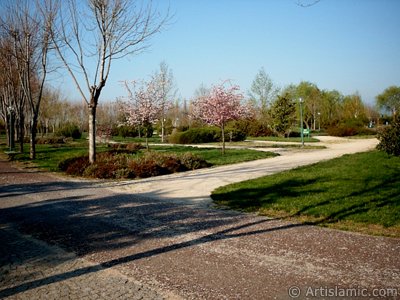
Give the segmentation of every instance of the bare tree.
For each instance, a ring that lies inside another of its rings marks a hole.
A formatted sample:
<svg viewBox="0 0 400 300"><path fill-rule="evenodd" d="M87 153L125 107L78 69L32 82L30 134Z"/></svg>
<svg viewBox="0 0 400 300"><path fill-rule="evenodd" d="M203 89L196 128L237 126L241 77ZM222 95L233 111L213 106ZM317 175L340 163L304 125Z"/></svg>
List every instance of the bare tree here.
<svg viewBox="0 0 400 300"><path fill-rule="evenodd" d="M51 48L50 32L51 32L56 11L55 2L48 0L38 0L34 2L22 0L10 1L5 5L6 12L1 19L1 27L4 35L7 35L12 41L12 58L16 68L21 89L29 107L30 119L30 159L36 158L36 137L40 104L42 99L46 78L49 71L49 63L48 59Z"/></svg>
<svg viewBox="0 0 400 300"><path fill-rule="evenodd" d="M160 31L167 21L169 15L162 16L153 9L151 2L146 5L136 0L89 0L77 2L73 0L64 1L65 7L60 11L57 29L53 31L52 38L58 54L72 78L82 98L88 106L89 110L89 160L93 163L96 158L96 110L101 93L108 80L113 60L120 59L137 53L145 49L149 46L148 42L151 37Z"/></svg>
<svg viewBox="0 0 400 300"><path fill-rule="evenodd" d="M165 137L165 119L167 111L172 107L172 98L175 97L176 92L174 89L174 79L172 71L165 62L160 62L160 70L155 74L153 79L157 82L158 87L161 98L161 113L160 119L161 125L161 139L164 144Z"/></svg>

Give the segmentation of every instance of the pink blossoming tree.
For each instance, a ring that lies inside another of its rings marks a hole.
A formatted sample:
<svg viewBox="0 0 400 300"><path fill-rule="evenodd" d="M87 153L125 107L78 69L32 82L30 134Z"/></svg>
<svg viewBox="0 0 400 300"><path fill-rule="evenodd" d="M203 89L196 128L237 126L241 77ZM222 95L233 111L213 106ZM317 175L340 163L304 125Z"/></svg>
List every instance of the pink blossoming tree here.
<svg viewBox="0 0 400 300"><path fill-rule="evenodd" d="M247 115L247 108L242 103L243 96L240 92L239 86L230 84L229 81L224 81L221 85L213 86L209 94L198 98L193 103L193 117L202 120L208 124L220 127L222 140L222 153L225 154L225 127L228 121L239 119Z"/></svg>
<svg viewBox="0 0 400 300"><path fill-rule="evenodd" d="M127 123L132 126L138 126L145 129L146 146L147 150L149 148L148 139L152 132L152 125L158 121L164 108L165 104L163 100L162 94L157 84L157 80L153 79L148 82L144 82L140 84L136 82L129 82L125 81L124 85L128 93L127 100L123 103L122 108L123 111L126 115Z"/></svg>

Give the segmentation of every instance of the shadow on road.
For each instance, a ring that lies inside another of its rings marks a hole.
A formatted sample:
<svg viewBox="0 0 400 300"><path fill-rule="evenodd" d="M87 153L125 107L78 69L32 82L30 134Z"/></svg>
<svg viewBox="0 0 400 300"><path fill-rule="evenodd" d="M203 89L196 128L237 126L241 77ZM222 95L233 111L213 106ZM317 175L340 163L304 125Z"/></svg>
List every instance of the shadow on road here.
<svg viewBox="0 0 400 300"><path fill-rule="evenodd" d="M48 200L0 209L0 223L3 227L7 225L17 229L20 233L30 235L48 244L57 246L81 256L119 249L129 249L130 255L116 257L95 265L22 283L14 287L1 290L0 297L7 297L26 290L65 280L142 259L219 240L230 239L280 230L284 230L304 225L284 223L267 225L272 219L258 218L249 220L245 215L235 212L194 208L188 205L125 194L114 194L104 189L94 188L85 183L51 182L27 185L23 184L15 184L1 187L0 199L28 197L34 192L53 197ZM179 241L179 237L189 233L197 236L189 240ZM156 240L157 244L151 243L142 247L150 240ZM251 228L261 224L267 224L266 226ZM5 244L10 241L4 240L0 243ZM27 254L26 259L31 258Z"/></svg>

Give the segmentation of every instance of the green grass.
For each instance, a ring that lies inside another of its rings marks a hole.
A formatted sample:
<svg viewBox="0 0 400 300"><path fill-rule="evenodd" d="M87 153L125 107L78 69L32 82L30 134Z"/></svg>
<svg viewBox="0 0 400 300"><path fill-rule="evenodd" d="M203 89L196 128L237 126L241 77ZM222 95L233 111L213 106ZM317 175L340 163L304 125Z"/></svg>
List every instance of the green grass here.
<svg viewBox="0 0 400 300"><path fill-rule="evenodd" d="M284 142L297 142L301 143L301 137L291 137L287 138L281 137L276 137L271 136L267 137L248 137L247 140L262 141ZM313 142L318 142L320 141L316 138L304 136L304 142L308 142L306 143Z"/></svg>
<svg viewBox="0 0 400 300"><path fill-rule="evenodd" d="M145 138L141 138L135 137L136 138L131 137L127 137L113 136L111 139L116 142L127 143L145 143L146 139ZM161 137L157 136L152 137L148 138L148 142L151 143L161 143Z"/></svg>
<svg viewBox="0 0 400 300"><path fill-rule="evenodd" d="M15 155L13 159L26 163L34 163L37 167L53 171L58 171L58 166L59 162L68 158L78 156L87 155L88 151L88 142L82 139L72 143L56 145L36 145L36 158L33 162L29 160L29 145L25 144L24 153ZM160 151L164 153L177 153L190 152L200 156L212 165L217 166L272 157L277 155L270 152L266 152L244 149L227 149L225 155L222 155L220 149L212 148L201 148L181 146L167 146L150 146L150 151ZM106 145L97 145L97 151L100 152L110 150ZM7 150L4 144L0 147L3 152Z"/></svg>
<svg viewBox="0 0 400 300"><path fill-rule="evenodd" d="M255 212L273 217L290 218L302 222L343 229L381 235L400 237L400 157L389 157L384 152L374 151L370 152L344 156L336 159L257 179L234 184L216 189L211 196L217 204L249 212Z"/></svg>
<svg viewBox="0 0 400 300"><path fill-rule="evenodd" d="M200 156L208 162L215 166L225 165L260 159L272 157L278 155L271 152L267 152L251 150L247 149L226 149L225 155L221 155L221 149L215 148L202 148L186 146L151 146L150 149L160 151L167 153L177 153L190 152Z"/></svg>

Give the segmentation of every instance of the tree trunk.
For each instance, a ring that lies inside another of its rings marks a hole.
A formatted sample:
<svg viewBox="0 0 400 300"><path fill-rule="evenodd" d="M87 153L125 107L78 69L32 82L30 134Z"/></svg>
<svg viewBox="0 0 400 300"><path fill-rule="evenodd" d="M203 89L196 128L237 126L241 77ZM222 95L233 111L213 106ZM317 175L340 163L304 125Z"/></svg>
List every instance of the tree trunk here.
<svg viewBox="0 0 400 300"><path fill-rule="evenodd" d="M37 126L37 114L34 114L31 124L30 133L30 159L33 160L36 158L36 144Z"/></svg>
<svg viewBox="0 0 400 300"><path fill-rule="evenodd" d="M225 155L225 134L224 125L223 123L221 127L222 141L222 154Z"/></svg>
<svg viewBox="0 0 400 300"><path fill-rule="evenodd" d="M161 142L164 143L164 136L165 132L164 125L165 127L164 121L164 117L162 117L161 124Z"/></svg>
<svg viewBox="0 0 400 300"><path fill-rule="evenodd" d="M21 113L20 112L19 123L18 129L19 133L19 144L20 152L23 153L24 151L24 115Z"/></svg>
<svg viewBox="0 0 400 300"><path fill-rule="evenodd" d="M89 105L89 155L89 161L90 163L94 163L96 159L96 105Z"/></svg>

